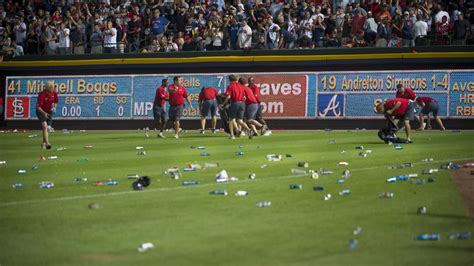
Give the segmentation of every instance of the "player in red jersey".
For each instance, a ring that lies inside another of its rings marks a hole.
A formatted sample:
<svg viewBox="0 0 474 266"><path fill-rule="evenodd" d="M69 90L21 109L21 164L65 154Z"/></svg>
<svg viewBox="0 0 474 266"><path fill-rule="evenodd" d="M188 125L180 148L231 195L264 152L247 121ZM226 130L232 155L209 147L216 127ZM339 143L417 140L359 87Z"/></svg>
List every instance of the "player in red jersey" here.
<svg viewBox="0 0 474 266"><path fill-rule="evenodd" d="M160 132L156 136L160 138L165 138L163 131L165 127L166 123L166 115L165 106L166 102L169 98L169 95L167 91L168 83L168 79L163 79L161 85L156 90L153 106L153 110L154 122L152 128L157 128L159 125ZM145 136L148 137L148 128L145 128Z"/></svg>
<svg viewBox="0 0 474 266"><path fill-rule="evenodd" d="M211 113L211 120L212 132L215 133L216 131L217 115L216 117L217 105L216 97L218 93L216 89L212 87L203 87L199 95L199 109L201 113L201 128L200 133L204 135L205 129L206 117Z"/></svg>
<svg viewBox="0 0 474 266"><path fill-rule="evenodd" d="M411 89L409 88L405 88L402 84L398 84L397 87L396 98L402 98L407 99L413 101L415 101L416 97L416 93Z"/></svg>
<svg viewBox="0 0 474 266"><path fill-rule="evenodd" d="M174 122L175 132L175 138L179 138L179 133L181 132L180 123L180 119L182 115L184 108L184 102L185 98L192 112L194 110L186 90L184 86L182 86L183 81L183 77L179 76L175 76L173 80L175 83L168 86L169 100L170 107L169 112L169 120Z"/></svg>
<svg viewBox="0 0 474 266"><path fill-rule="evenodd" d="M424 115L426 115L428 119L427 120L427 125L429 129L431 129L430 120L430 115L428 114L432 113L434 118L440 127L443 132L445 129L443 123L438 115L439 107L439 105L436 100L430 97L418 97L416 98L416 102L420 107L421 105L422 109L420 113L420 123L422 126L418 129L420 130L424 130Z"/></svg>
<svg viewBox="0 0 474 266"><path fill-rule="evenodd" d="M243 87L245 91L245 114L244 112L245 121L250 128L252 129L253 133L254 136L258 136L257 132L257 128L260 129L264 126L257 121L256 120L258 109L258 103L257 99L252 91L247 85L246 80L243 78L239 78L239 82Z"/></svg>
<svg viewBox="0 0 474 266"><path fill-rule="evenodd" d="M48 124L51 124L52 114L56 111L56 107L58 102L58 97L57 92L53 90L54 82L48 82L45 88L39 93L37 101L36 110L36 114L38 118L41 123L43 139L41 146L44 149L51 149L51 144L49 143L49 139Z"/></svg>
<svg viewBox="0 0 474 266"><path fill-rule="evenodd" d="M414 104L413 102L403 98L396 98L394 99L390 99L382 103L378 104L375 109L375 113L381 113L385 114L386 118L391 121L392 118L399 119L404 123L407 140L411 142L410 136L411 132L410 121L413 121L414 117Z"/></svg>

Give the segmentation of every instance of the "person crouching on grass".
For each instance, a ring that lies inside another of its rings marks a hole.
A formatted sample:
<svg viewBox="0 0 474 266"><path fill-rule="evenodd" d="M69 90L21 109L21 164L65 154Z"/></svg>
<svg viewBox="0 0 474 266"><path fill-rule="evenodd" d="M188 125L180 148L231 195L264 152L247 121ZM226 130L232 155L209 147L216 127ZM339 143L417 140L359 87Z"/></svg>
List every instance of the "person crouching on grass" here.
<svg viewBox="0 0 474 266"><path fill-rule="evenodd" d="M405 129L406 137L409 142L411 142L410 136L411 132L410 121L413 121L414 117L414 103L407 99L399 98L393 98L395 99L390 99L384 102L379 104L375 107L374 112L384 114L387 120L392 121L392 119L398 119L403 121Z"/></svg>
<svg viewBox="0 0 474 266"><path fill-rule="evenodd" d="M56 108L58 101L58 97L57 93L53 89L54 82L48 82L45 88L39 93L36 108L36 114L41 124L42 129L43 141L41 145L42 149L51 149L51 144L49 143L49 139L48 124L51 124L52 114L56 112Z"/></svg>
<svg viewBox="0 0 474 266"><path fill-rule="evenodd" d="M418 97L416 98L416 102L420 107L421 105L422 109L420 113L420 121L421 127L417 130L424 130L424 115L428 116L427 117L427 123L428 129L431 129L430 119L430 115L428 114L432 113L434 118L440 127L440 128L443 132L445 129L443 123L438 115L439 107L439 105L436 100L430 97Z"/></svg>

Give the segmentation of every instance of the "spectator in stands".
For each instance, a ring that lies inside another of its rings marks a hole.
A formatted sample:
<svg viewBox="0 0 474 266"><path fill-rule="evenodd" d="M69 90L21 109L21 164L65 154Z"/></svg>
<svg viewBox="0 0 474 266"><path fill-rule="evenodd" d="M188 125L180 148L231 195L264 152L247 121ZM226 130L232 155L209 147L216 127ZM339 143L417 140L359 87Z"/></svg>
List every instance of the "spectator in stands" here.
<svg viewBox="0 0 474 266"><path fill-rule="evenodd" d="M366 18L361 14L360 9L356 9L355 12L355 14L352 20L352 25L351 32L352 36L356 36L357 34L358 33L362 31L363 33L363 27L365 23Z"/></svg>
<svg viewBox="0 0 474 266"><path fill-rule="evenodd" d="M238 37L238 45L240 49L247 49L251 47L252 39L252 30L248 25L247 19L243 19L242 21L242 25L239 30Z"/></svg>
<svg viewBox="0 0 474 266"><path fill-rule="evenodd" d="M113 23L109 20L106 24L105 30L103 32L104 45L103 52L106 53L114 53L116 52L117 34L117 30L113 27Z"/></svg>
<svg viewBox="0 0 474 266"><path fill-rule="evenodd" d="M375 41L377 37L377 30L378 26L374 19L371 11L370 11L368 12L367 13L367 18L364 25L365 37L366 40L370 46L374 46L375 45Z"/></svg>
<svg viewBox="0 0 474 266"><path fill-rule="evenodd" d="M42 41L45 43L46 51L45 51L47 55L52 55L56 53L57 44L56 43L57 36L56 35L56 28L51 21L46 27L42 33Z"/></svg>
<svg viewBox="0 0 474 266"><path fill-rule="evenodd" d="M198 49L197 43L194 38L195 37L191 37L188 35L187 34L184 38L184 43L182 49L184 51L197 51Z"/></svg>
<svg viewBox="0 0 474 266"><path fill-rule="evenodd" d="M448 36L450 28L449 19L446 15L442 19L442 21L436 24L436 44L439 45L447 45L448 43Z"/></svg>
<svg viewBox="0 0 474 266"><path fill-rule="evenodd" d="M239 47L240 48L238 45L238 37L241 26L240 25L237 21L235 17L231 15L229 24L227 28L228 30L229 39L230 43L230 49L235 50Z"/></svg>
<svg viewBox="0 0 474 266"><path fill-rule="evenodd" d="M35 30L35 28L30 28L28 31L27 37L26 40L26 54L32 54L30 55L38 54L40 50L39 47L39 39L38 35Z"/></svg>
<svg viewBox="0 0 474 266"><path fill-rule="evenodd" d="M77 22L73 19L72 18L73 25L74 23L75 28L72 34L73 49L73 53L76 54L84 54L85 52L85 45L86 39L85 26L80 17Z"/></svg>
<svg viewBox="0 0 474 266"><path fill-rule="evenodd" d="M140 36L142 29L142 24L140 20L139 19L139 15L137 14L133 14L133 19L128 23L127 28L127 33L129 48L130 52L135 52L139 50L140 46Z"/></svg>
<svg viewBox="0 0 474 266"><path fill-rule="evenodd" d="M470 33L470 24L468 20L464 19L464 17L462 13L458 13L458 18L459 19L454 22L453 31L453 44L456 45L465 45L466 41L469 37Z"/></svg>
<svg viewBox="0 0 474 266"><path fill-rule="evenodd" d="M423 19L422 15L418 13L417 18L417 20L413 27L414 34L415 40L415 46L426 46L427 44L428 29L428 25Z"/></svg>
<svg viewBox="0 0 474 266"><path fill-rule="evenodd" d="M66 55L71 54L71 43L69 35L70 35L70 29L66 27L66 23L61 21L60 26L60 27L57 33L57 34L59 41L58 47L59 49L59 54Z"/></svg>
<svg viewBox="0 0 474 266"><path fill-rule="evenodd" d="M265 48L268 49L276 49L279 42L279 35L280 27L276 24L274 23L272 18L268 17L266 21L265 32L264 30L265 42Z"/></svg>
<svg viewBox="0 0 474 266"><path fill-rule="evenodd" d="M402 22L401 32L402 42L403 47L413 47L415 46L413 34L413 26L414 24L410 16L408 11L405 11L404 16Z"/></svg>
<svg viewBox="0 0 474 266"><path fill-rule="evenodd" d="M25 23L24 22L24 18L22 17L16 17L15 20L15 24L13 28L13 30L15 33L15 40L17 44L21 46L25 44L27 33L27 27Z"/></svg>
<svg viewBox="0 0 474 266"><path fill-rule="evenodd" d="M102 52L102 46L103 34L100 28L100 26L99 24L95 24L94 26L94 30L91 36L90 41L91 50L90 53L93 54L101 54Z"/></svg>
<svg viewBox="0 0 474 266"><path fill-rule="evenodd" d="M326 26L324 22L324 14L323 16L320 12L320 15L316 16L316 18L317 19L313 20L314 27L313 25L313 42L315 43L316 47L324 47L324 40L326 28Z"/></svg>
<svg viewBox="0 0 474 266"><path fill-rule="evenodd" d="M174 42L173 41L173 37L171 36L169 37L168 37L165 48L164 47L166 53L167 52L176 52L180 49L178 49L178 45Z"/></svg>

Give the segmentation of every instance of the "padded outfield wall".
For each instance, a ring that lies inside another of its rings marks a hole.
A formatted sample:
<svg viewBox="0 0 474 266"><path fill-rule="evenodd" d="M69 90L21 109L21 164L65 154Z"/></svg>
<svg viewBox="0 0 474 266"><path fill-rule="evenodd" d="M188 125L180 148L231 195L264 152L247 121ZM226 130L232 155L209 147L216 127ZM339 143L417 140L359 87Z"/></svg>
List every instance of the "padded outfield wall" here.
<svg viewBox="0 0 474 266"><path fill-rule="evenodd" d="M474 76L473 53L469 51L422 52L396 53L375 53L340 55L297 54L291 55L267 56L258 54L237 56L233 55L217 54L207 57L123 59L121 65L114 62L117 58L91 59L74 58L69 60L43 61L22 61L1 63L5 71L1 78L5 100L4 127L35 125L35 107L37 94L48 81L53 81L60 96L56 116L56 125L88 127L117 128L135 128L152 119L152 106L155 90L163 78L172 79L176 75L182 75L195 110L186 109L184 113L185 125L193 128L197 123L198 94L203 86L211 86L223 92L228 84L228 75L236 73L243 77L254 76L261 90L264 114L275 128L319 128L323 127L344 128L380 126L382 117L373 113L372 108L378 102L394 97L397 83L415 90L419 96L434 97L440 103L440 115L448 121L448 126L459 128L472 128L474 120ZM366 121L361 127L360 121ZM182 60L178 65L175 60Z"/></svg>

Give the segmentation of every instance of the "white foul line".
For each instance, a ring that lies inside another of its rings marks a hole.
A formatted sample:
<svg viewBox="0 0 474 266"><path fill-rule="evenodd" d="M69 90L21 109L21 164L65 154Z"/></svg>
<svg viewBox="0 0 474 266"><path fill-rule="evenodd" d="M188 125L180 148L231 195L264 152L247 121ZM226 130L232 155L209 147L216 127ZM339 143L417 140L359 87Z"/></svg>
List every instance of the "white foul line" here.
<svg viewBox="0 0 474 266"><path fill-rule="evenodd" d="M198 185L188 186L167 187L147 189L142 191L133 191L135 190L99 194L76 196L63 197L47 199L37 200L15 201L14 202L0 203L0 207L4 207L21 205L61 201L75 200L80 199L94 198L123 195L134 193L143 193L159 191L166 191L184 189L188 189L198 187L205 187L217 185L221 185L223 183L210 183ZM234 183L234 184L251 182L268 180L283 179L293 178L300 177L307 177L309 174L297 174L299 175L282 176L270 177L261 179L249 180L250 179L231 182L228 183ZM421 165L426 164L447 162L456 161L472 160L474 157L469 157L463 158L441 160L437 160L429 162L425 162L413 163L413 165ZM352 171L358 171L373 170L381 168L386 168L389 166L379 166L363 168L353 169L349 169Z"/></svg>

